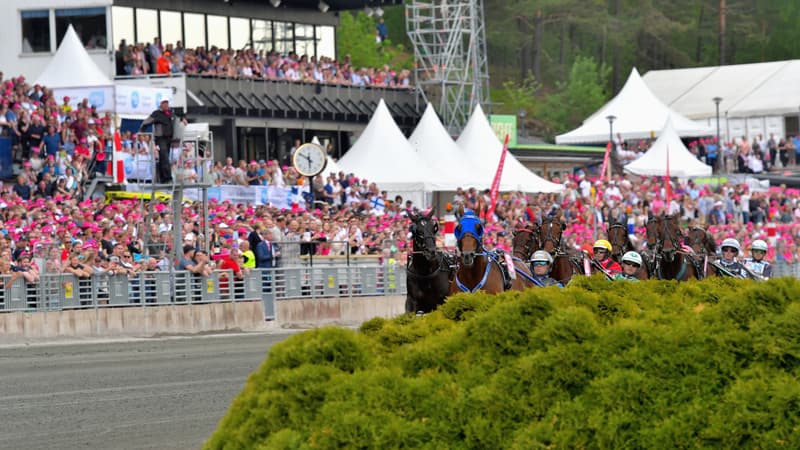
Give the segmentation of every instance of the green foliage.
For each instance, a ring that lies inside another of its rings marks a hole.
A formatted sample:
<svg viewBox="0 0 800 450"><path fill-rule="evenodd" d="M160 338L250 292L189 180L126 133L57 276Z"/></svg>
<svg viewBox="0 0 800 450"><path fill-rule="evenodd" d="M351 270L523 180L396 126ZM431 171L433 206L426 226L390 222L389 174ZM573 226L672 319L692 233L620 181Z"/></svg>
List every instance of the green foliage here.
<svg viewBox="0 0 800 450"><path fill-rule="evenodd" d="M605 103L607 96L605 89L609 73L608 68L600 66L591 58L577 57L570 72L567 81L557 83L557 91L546 98L538 114L545 122L550 135L560 134L577 126L587 117Z"/></svg>
<svg viewBox="0 0 800 450"><path fill-rule="evenodd" d="M342 12L340 16L340 22L337 32L337 56L342 61L346 55L350 55L353 68L368 67L381 67L388 63L393 69L404 68L410 68L413 64L413 56L406 51L402 45L395 45L388 39L380 43L376 43L376 22L362 11L356 13Z"/></svg>
<svg viewBox="0 0 800 450"><path fill-rule="evenodd" d="M205 447L210 449L385 448L473 449L482 448L798 448L800 440L800 280L784 278L758 284L743 280L719 279L683 283L652 281L636 283L608 282L601 277L578 278L565 289L548 288L491 296L481 294L452 296L439 310L423 317L405 315L393 320L375 319L364 323L358 333L329 327L304 333L275 346L266 361L252 376Z"/></svg>
<svg viewBox="0 0 800 450"><path fill-rule="evenodd" d="M493 101L499 102L498 112L502 114L510 114L517 115L520 110L526 110L527 113L533 115L536 107L535 95L540 86L532 75L520 82L513 80L508 80L503 83L503 89L497 92L498 95L493 97Z"/></svg>

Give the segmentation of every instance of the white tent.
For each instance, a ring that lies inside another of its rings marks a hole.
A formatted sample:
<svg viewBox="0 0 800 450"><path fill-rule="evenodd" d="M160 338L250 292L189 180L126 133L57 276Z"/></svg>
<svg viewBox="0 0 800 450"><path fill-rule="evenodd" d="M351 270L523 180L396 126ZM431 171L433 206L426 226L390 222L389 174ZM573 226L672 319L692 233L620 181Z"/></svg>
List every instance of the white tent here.
<svg viewBox="0 0 800 450"><path fill-rule="evenodd" d="M339 161L338 166L347 173L351 173L360 178L364 178L371 182L376 182L379 188L408 198L413 194L417 195L415 202L420 205L423 200L422 193L446 188L454 183L432 169L418 156L396 124L382 98L369 123L355 143ZM444 183L443 187L438 183Z"/></svg>
<svg viewBox="0 0 800 450"><path fill-rule="evenodd" d="M482 169L481 177L485 181L484 186L490 186L494 178L504 145L499 141L480 106L477 104L466 126L457 140L458 147L472 160L474 165ZM533 173L520 163L509 151L506 156L500 187L501 190L515 190L533 193L542 192L546 193L559 192L565 189L562 185L550 182Z"/></svg>
<svg viewBox="0 0 800 450"><path fill-rule="evenodd" d="M326 158L327 162L324 170L323 175L326 175L332 173L338 174L341 170L338 165L338 163L330 156L332 155L327 155ZM311 141L311 143L321 146L322 145L317 136L314 136Z"/></svg>
<svg viewBox="0 0 800 450"><path fill-rule="evenodd" d="M666 176L667 158L669 158L670 177L688 178L712 175L712 168L698 160L684 145L676 132L670 120L664 126L658 138L642 157L624 166L624 171L645 176Z"/></svg>
<svg viewBox="0 0 800 450"><path fill-rule="evenodd" d="M623 139L643 139L651 137L651 133L657 134L667 119L670 118L678 135L684 137L713 135L714 131L709 127L701 123L691 120L672 110L654 95L646 85L634 67L622 90L616 96L588 118L580 127L567 133L556 137L556 143L561 144L601 142L608 142L610 128L607 116L615 116L613 127L614 135L620 134Z"/></svg>
<svg viewBox="0 0 800 450"><path fill-rule="evenodd" d="M454 190L458 187L468 188L470 187L487 188L491 182L486 180L484 169L465 157L464 153L453 140L443 126L431 103L428 103L426 109L417 126L408 140L419 156L437 172L457 181L457 186L452 186L447 190Z"/></svg>
<svg viewBox="0 0 800 450"><path fill-rule="evenodd" d="M70 104L76 105L85 98L100 111L113 111L115 106L114 95L114 83L97 65L88 54L74 30L70 24L55 54L43 72L34 82L54 90L54 94L60 101L65 95L71 98Z"/></svg>
<svg viewBox="0 0 800 450"><path fill-rule="evenodd" d="M114 111L120 114L146 116L156 109L162 99L172 100L173 94L171 88L156 88L141 86L116 85L91 58L70 24L55 54L43 72L34 82L52 89L56 98L60 100L66 96L70 97L70 104L76 106L85 98L101 112Z"/></svg>

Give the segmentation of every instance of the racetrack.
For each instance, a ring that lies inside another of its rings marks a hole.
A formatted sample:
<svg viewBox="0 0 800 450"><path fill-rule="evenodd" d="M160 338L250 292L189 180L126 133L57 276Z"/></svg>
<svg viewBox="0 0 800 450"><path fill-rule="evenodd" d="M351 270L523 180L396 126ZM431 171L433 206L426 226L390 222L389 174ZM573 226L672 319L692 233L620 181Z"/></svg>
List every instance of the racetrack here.
<svg viewBox="0 0 800 450"><path fill-rule="evenodd" d="M105 343L62 343L0 348L0 449L197 449L210 436L234 397L243 387L247 377L264 359L269 347L290 335L282 334L245 334L163 339L146 339Z"/></svg>

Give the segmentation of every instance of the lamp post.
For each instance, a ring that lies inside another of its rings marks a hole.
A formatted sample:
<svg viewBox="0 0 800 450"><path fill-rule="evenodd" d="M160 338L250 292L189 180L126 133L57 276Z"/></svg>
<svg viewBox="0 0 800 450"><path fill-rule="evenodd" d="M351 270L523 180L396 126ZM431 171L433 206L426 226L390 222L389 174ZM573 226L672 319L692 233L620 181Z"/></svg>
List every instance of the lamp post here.
<svg viewBox="0 0 800 450"><path fill-rule="evenodd" d="M526 109L520 109L518 112L518 116L520 120L520 136L523 137L525 136L525 120L527 113Z"/></svg>
<svg viewBox="0 0 800 450"><path fill-rule="evenodd" d="M609 133L610 153L608 173L609 180L614 172L614 168L616 165L617 158L615 150L613 135L613 123L617 117L613 115L609 115L605 117L609 123Z"/></svg>
<svg viewBox="0 0 800 450"><path fill-rule="evenodd" d="M715 104L716 108L716 135L717 155L717 159L720 163L719 172L721 172L726 166L724 159L720 137L720 125L719 106L722 100L722 97L715 97L712 99ZM714 168L712 166L712 171Z"/></svg>

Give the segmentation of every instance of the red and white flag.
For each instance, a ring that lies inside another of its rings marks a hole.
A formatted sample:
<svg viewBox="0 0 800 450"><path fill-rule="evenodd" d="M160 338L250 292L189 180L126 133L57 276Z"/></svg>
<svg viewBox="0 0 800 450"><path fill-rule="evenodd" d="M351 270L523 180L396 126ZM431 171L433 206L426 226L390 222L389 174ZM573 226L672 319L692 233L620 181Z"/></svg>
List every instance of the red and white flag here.
<svg viewBox="0 0 800 450"><path fill-rule="evenodd" d="M508 149L509 135L506 134L500 159L490 192L490 202L486 214L486 220L492 220L498 195L506 156Z"/></svg>

